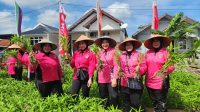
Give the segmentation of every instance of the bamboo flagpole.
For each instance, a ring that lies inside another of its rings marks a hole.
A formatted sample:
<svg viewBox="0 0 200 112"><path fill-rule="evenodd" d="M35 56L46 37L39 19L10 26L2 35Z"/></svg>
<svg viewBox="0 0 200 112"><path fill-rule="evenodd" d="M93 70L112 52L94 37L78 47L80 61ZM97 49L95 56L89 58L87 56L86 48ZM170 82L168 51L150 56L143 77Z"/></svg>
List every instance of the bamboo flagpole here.
<svg viewBox="0 0 200 112"><path fill-rule="evenodd" d="M97 27L98 35L98 39L102 34L102 11L100 7L100 3L99 0L97 0L96 7L97 11L96 9L97 15Z"/></svg>
<svg viewBox="0 0 200 112"><path fill-rule="evenodd" d="M159 22L158 11L157 7L156 0L153 1L152 10L152 27L150 28L157 30L159 26Z"/></svg>

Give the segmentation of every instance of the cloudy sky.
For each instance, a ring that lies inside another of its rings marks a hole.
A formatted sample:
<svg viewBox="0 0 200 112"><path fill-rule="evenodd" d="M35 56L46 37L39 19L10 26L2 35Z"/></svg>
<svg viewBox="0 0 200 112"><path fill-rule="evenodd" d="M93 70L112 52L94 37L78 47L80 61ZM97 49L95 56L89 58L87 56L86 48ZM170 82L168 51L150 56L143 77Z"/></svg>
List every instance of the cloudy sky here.
<svg viewBox="0 0 200 112"><path fill-rule="evenodd" d="M119 19L128 24L127 30L129 36L136 32L138 27L141 25L146 25L151 23L152 13L152 4L153 0L100 0L101 7L108 12ZM58 28L58 0L16 0L22 9L23 13L22 31L28 30L32 28L37 24L41 22ZM173 15L179 12L184 12L185 16L187 16L197 21L200 21L200 0L157 0L159 16L161 16L166 13ZM65 9L67 13L67 19L66 21L68 25L70 25L77 20L87 11L92 8L95 8L96 4L96 0L61 0ZM0 34L16 33L15 22L15 13L14 0L0 0Z"/></svg>

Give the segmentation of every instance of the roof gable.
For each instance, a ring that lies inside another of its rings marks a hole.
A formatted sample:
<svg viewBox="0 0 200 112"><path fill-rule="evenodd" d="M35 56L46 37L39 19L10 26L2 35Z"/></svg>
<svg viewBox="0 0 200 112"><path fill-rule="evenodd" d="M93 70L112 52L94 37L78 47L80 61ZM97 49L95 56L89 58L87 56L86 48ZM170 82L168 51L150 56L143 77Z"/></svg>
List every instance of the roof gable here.
<svg viewBox="0 0 200 112"><path fill-rule="evenodd" d="M31 30L23 32L22 34L47 34L58 33L58 28L53 27L42 23L37 24L32 30Z"/></svg>
<svg viewBox="0 0 200 112"><path fill-rule="evenodd" d="M89 11L76 22L69 27L69 31L72 31L74 29L85 20L93 14L97 15L95 14L97 14L95 9L92 9ZM103 10L102 11L102 15L107 17L111 19L117 23L122 24L124 23L120 20L111 15ZM82 26L86 28L89 29L90 25L92 25L96 20L97 22L97 16L92 17L88 22L87 22Z"/></svg>

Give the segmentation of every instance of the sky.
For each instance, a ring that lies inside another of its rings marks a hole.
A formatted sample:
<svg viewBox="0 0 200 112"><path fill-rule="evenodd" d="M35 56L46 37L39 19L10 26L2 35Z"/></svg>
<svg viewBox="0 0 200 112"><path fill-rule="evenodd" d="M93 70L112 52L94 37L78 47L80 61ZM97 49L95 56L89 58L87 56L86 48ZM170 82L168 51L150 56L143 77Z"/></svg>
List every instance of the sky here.
<svg viewBox="0 0 200 112"><path fill-rule="evenodd" d="M152 6L153 0L100 0L100 4L103 10L107 11L109 13L124 22L128 24L127 30L129 37L133 34L138 31L138 27L141 25L146 25L151 24L152 18ZM23 13L22 28L22 32L29 30L39 23L42 23L53 26L58 28L58 17L59 11L58 4L58 0L16 0L17 2L22 9ZM161 16L167 13L172 16L179 12L183 12L185 16L187 16L197 21L200 21L200 0L156 0L157 3L159 16ZM61 0L62 4L66 10L67 14L66 24L69 26L75 22L89 10L96 7L96 0ZM0 0L0 34L11 34L16 33L15 8L14 3L15 0Z"/></svg>

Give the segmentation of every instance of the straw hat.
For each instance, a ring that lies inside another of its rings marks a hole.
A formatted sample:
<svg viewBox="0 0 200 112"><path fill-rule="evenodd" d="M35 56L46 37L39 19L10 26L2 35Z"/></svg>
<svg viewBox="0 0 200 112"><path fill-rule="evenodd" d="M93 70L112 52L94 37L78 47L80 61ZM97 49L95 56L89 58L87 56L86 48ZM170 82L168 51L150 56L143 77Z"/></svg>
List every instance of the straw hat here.
<svg viewBox="0 0 200 112"><path fill-rule="evenodd" d="M43 39L32 47L36 48L35 49L39 50L43 49L41 48L41 44L50 44L51 45L51 49L52 51L57 49L57 45L48 39L46 38Z"/></svg>
<svg viewBox="0 0 200 112"><path fill-rule="evenodd" d="M138 40L134 39L130 37L128 38L127 38L121 43L120 43L118 48L120 49L118 50L125 51L125 47L124 47L126 42L133 42L134 49L140 48L139 47L143 44Z"/></svg>
<svg viewBox="0 0 200 112"><path fill-rule="evenodd" d="M102 41L105 39L109 41L109 45L112 49L113 48L116 46L117 42L115 40L108 36L104 36L102 37L101 37L95 40L95 43L99 46L101 47L102 45Z"/></svg>
<svg viewBox="0 0 200 112"><path fill-rule="evenodd" d="M151 35L151 37L147 39L144 43L144 46L149 49L153 49L153 47L152 43L153 39L157 38L162 39L163 43L162 47L166 48L168 45L169 47L169 45L172 40L168 37L161 35Z"/></svg>
<svg viewBox="0 0 200 112"><path fill-rule="evenodd" d="M22 48L17 45L17 44L13 44L7 48L7 50L14 49L19 49Z"/></svg>
<svg viewBox="0 0 200 112"><path fill-rule="evenodd" d="M94 43L94 41L90 38L84 35L81 35L75 42L73 47L76 48L78 48L78 43L81 41L86 41L86 42L88 46Z"/></svg>
<svg viewBox="0 0 200 112"><path fill-rule="evenodd" d="M0 39L0 46L9 46L10 44L10 40L6 39Z"/></svg>

